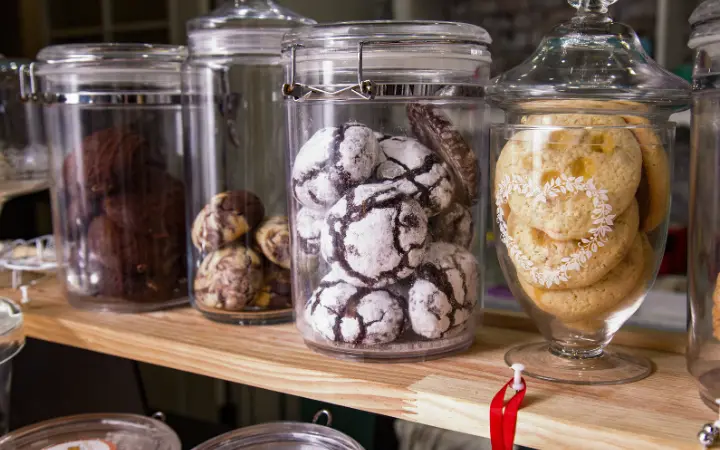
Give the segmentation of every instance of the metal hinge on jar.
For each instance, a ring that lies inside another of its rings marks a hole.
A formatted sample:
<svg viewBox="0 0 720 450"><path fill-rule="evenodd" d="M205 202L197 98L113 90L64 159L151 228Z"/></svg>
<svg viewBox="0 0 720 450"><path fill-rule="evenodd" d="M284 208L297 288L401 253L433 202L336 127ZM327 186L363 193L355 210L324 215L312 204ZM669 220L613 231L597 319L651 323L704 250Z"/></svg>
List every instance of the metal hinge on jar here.
<svg viewBox="0 0 720 450"><path fill-rule="evenodd" d="M418 44L419 40L404 40L374 40L362 41L358 42L357 61L357 83L350 85L345 84L312 86L296 82L296 58L297 48L303 46L298 44L290 46L290 59L289 82L282 85L282 95L298 100L309 100L315 95L335 97L347 94L353 94L360 99L371 100L378 97L404 97L435 96L440 89L445 89L449 87L470 88L478 88L478 85L459 83L454 84L442 83L377 83L370 79L365 79L363 71L363 52L366 47L376 45L399 45ZM428 39L419 42L423 44L475 44L471 41L444 39Z"/></svg>

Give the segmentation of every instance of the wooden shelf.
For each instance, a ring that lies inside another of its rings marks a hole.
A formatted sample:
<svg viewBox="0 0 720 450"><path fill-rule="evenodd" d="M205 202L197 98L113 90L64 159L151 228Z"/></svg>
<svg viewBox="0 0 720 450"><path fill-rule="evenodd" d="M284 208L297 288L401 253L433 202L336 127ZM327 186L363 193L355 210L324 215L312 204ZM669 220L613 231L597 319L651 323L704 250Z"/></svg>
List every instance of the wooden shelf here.
<svg viewBox="0 0 720 450"><path fill-rule="evenodd" d="M115 315L73 310L64 302L56 281L46 279L30 289L31 303L25 308L26 332L30 337L336 404L485 437L489 437L488 418L489 401L511 374L502 359L509 346L540 339L525 319L518 316L488 313L475 345L465 354L429 362L410 364L365 364L334 360L308 350L293 325L246 327L217 324L207 320L190 308L135 315ZM633 346L632 351L652 357L658 370L647 379L629 385L588 387L561 385L530 379L527 397L519 414L516 443L537 448L605 449L609 448L662 449L698 448L696 434L703 423L711 421L715 415L699 400L694 380L685 372L684 335L632 330L619 333L615 341ZM0 294L18 300L19 292L5 289Z"/></svg>

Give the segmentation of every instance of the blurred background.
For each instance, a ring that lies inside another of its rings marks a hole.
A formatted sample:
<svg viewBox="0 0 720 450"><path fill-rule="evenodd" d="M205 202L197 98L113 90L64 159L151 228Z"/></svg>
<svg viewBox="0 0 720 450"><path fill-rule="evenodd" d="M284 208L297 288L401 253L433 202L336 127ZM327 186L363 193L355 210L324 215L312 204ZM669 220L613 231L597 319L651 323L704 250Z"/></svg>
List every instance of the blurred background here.
<svg viewBox="0 0 720 450"><path fill-rule="evenodd" d="M61 415L94 411L165 412L187 447L229 429L272 420L309 420L318 409L326 407L333 411L336 427L349 434L368 449L463 449L490 448L486 440L444 431L240 385L31 340L18 359L14 390L13 427ZM185 21L208 12L222 2L218 0L2 0L0 19L0 53L12 58L33 58L41 48L51 44L101 42L136 42L185 44ZM554 25L567 19L574 13L565 0L278 0L280 4L319 22L380 19L428 19L467 22L485 27L492 37L493 76L527 59L542 38ZM654 291L631 322L637 325L666 329L685 330L686 313L685 287L689 133L689 112L673 117L678 122L671 230L661 276ZM693 57L686 45L689 32L688 17L700 0L622 0L611 8L611 15L635 29L648 53L668 69L689 80ZM47 190L13 199L5 204L0 215L0 239L29 238L51 232L49 197ZM505 286L492 248L486 252L486 307L520 310ZM69 381L47 375L59 367L80 368ZM488 247L492 247L493 236L488 234ZM253 345L248 341L237 345Z"/></svg>

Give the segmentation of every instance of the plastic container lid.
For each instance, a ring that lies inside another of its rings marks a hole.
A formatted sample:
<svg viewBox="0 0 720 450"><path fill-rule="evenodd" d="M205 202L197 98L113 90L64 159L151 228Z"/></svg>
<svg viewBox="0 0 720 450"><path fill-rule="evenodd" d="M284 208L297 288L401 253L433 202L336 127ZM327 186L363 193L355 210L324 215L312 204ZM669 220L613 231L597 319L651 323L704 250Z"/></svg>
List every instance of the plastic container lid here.
<svg viewBox="0 0 720 450"><path fill-rule="evenodd" d="M89 414L65 417L43 422L16 430L0 438L0 448L19 450L168 450L181 450L180 440L174 431L162 422L146 417L129 414Z"/></svg>
<svg viewBox="0 0 720 450"><path fill-rule="evenodd" d="M247 427L224 434L197 446L194 450L233 450L237 449L250 450L364 450L362 446L354 440L346 435L329 427L315 424L292 422L276 422Z"/></svg>
<svg viewBox="0 0 720 450"><path fill-rule="evenodd" d="M705 0L694 10L689 19L692 30L688 44L689 47L694 49L700 46L715 42L720 40L720 0Z"/></svg>
<svg viewBox="0 0 720 450"><path fill-rule="evenodd" d="M0 364L4 364L17 355L24 345L25 341L23 326L23 316L19 306L7 298L0 297Z"/></svg>
<svg viewBox="0 0 720 450"><path fill-rule="evenodd" d="M290 28L300 25L310 25L316 22L278 5L271 0L235 0L226 2L207 15L190 20L187 24L189 47L191 56L207 55L266 54L279 56L282 37Z"/></svg>
<svg viewBox="0 0 720 450"><path fill-rule="evenodd" d="M567 0L578 12L570 21L559 25L543 39L540 45L526 61L495 78L487 91L489 99L503 109L532 109L532 100L542 99L613 100L625 100L644 104L649 107L651 112L674 112L689 107L690 86L686 81L664 69L647 55L633 29L608 17L606 8L618 0Z"/></svg>

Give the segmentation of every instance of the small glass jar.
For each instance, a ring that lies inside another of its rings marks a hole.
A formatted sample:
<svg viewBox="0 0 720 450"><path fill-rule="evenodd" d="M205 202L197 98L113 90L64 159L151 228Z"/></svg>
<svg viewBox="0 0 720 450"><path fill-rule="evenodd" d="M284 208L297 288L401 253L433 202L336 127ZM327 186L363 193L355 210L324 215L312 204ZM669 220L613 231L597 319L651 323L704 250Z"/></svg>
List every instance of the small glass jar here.
<svg viewBox="0 0 720 450"><path fill-rule="evenodd" d="M483 29L472 25L444 22L395 22L390 21L328 24L296 29L284 38L283 53L287 66L288 123L290 144L288 150L291 216L293 291L297 325L310 348L338 357L371 360L422 360L466 349L473 342L476 322L474 311L483 293L481 266L487 193L483 184L487 168L486 113L483 90L490 74L489 34Z"/></svg>
<svg viewBox="0 0 720 450"><path fill-rule="evenodd" d="M156 419L130 414L86 414L59 418L42 422L16 430L0 438L0 448L19 450L71 450L75 449L92 450L181 450L181 444L177 434L169 427Z"/></svg>
<svg viewBox="0 0 720 450"><path fill-rule="evenodd" d="M148 311L187 302L185 199L182 153L181 65L187 55L184 47L158 45L105 43L50 46L39 53L30 86L36 86L33 96L43 102L47 138L52 160L54 226L61 276L70 304L81 308L122 312Z"/></svg>
<svg viewBox="0 0 720 450"><path fill-rule="evenodd" d="M491 129L491 171L498 258L512 292L536 324L547 341L513 348L505 356L507 364L522 363L530 377L575 384L615 384L642 379L652 371L651 361L605 348L617 331L638 308L654 282L666 240L670 201L674 124L668 122L669 115L688 107L689 87L685 81L663 69L646 54L633 30L607 16L607 7L618 0L568 0L578 13L568 22L558 25L525 62L494 79L487 96L506 111L506 124Z"/></svg>
<svg viewBox="0 0 720 450"><path fill-rule="evenodd" d="M720 397L720 200L717 195L720 189L718 170L720 166L720 137L717 132L717 123L720 117L720 0L707 0L698 6L691 16L692 31L689 45L696 53L693 77L690 183L690 213L688 271L688 292L690 304L690 323L688 347L686 354L688 370L697 379L701 398L710 407L717 410Z"/></svg>
<svg viewBox="0 0 720 450"><path fill-rule="evenodd" d="M207 16L191 20L188 25L189 57L184 69L185 91L189 99L187 110L189 144L186 153L188 207L191 226L189 278L192 304L208 318L222 322L249 324L277 323L292 320L290 292L290 250L283 160L286 143L280 86L283 78L280 56L282 35L294 25L315 23L267 0L237 0L228 2Z"/></svg>

